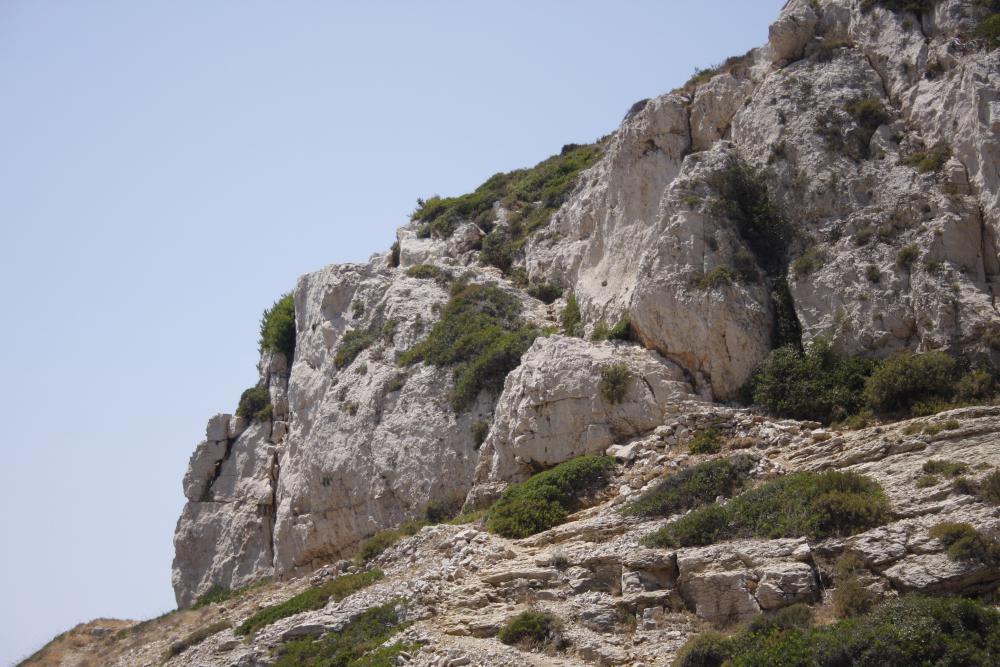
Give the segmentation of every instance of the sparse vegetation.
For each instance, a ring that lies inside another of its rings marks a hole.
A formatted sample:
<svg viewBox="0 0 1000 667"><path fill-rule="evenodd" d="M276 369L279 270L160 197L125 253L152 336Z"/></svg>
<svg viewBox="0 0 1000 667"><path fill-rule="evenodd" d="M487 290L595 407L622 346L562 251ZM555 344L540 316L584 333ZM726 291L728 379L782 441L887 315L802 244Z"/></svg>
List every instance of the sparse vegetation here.
<svg viewBox="0 0 1000 667"><path fill-rule="evenodd" d="M937 475L951 478L963 474L968 471L968 465L964 463L954 461L937 459L932 459L925 462L922 467L923 473L927 475Z"/></svg>
<svg viewBox="0 0 1000 667"><path fill-rule="evenodd" d="M432 197L424 201L418 199L418 206L412 217L414 221L427 223L429 233L442 237L449 237L461 221L474 222L487 232L492 231L495 221L495 205L499 203L511 212L508 219L510 236L515 247L534 230L548 223L550 217L567 199L581 171L593 165L602 154L602 146L598 144L582 145L570 144L563 147L561 152L529 169L523 169L494 175L472 193L450 198Z"/></svg>
<svg viewBox="0 0 1000 667"><path fill-rule="evenodd" d="M568 514L578 508L582 498L604 487L608 481L614 463L610 458L599 456L583 456L560 464L544 472L535 475L522 483L509 486L490 509L486 519L487 528L493 533L510 538L524 538L560 524Z"/></svg>
<svg viewBox="0 0 1000 667"><path fill-rule="evenodd" d="M407 625L400 619L397 609L399 602L390 602L366 610L349 622L340 631L328 633L318 640L307 638L290 641L281 646L275 667L394 667L400 654L405 651L413 651L418 648L415 644L403 643L385 644L393 635Z"/></svg>
<svg viewBox="0 0 1000 667"><path fill-rule="evenodd" d="M435 265L423 263L411 266L405 271L408 277L419 279L430 279L442 284L446 284L453 278L450 272Z"/></svg>
<svg viewBox="0 0 1000 667"><path fill-rule="evenodd" d="M583 325L578 303L575 295L570 294L567 300L566 305L560 313L560 321L564 335L575 337L582 337L584 333Z"/></svg>
<svg viewBox="0 0 1000 667"><path fill-rule="evenodd" d="M373 344L377 337L373 332L367 329L352 329L345 332L342 337L334 357L334 364L337 369L341 369L351 364L358 355Z"/></svg>
<svg viewBox="0 0 1000 667"><path fill-rule="evenodd" d="M478 450L486 439L490 426L488 422L483 420L476 420L471 427L471 432L473 439L475 449Z"/></svg>
<svg viewBox="0 0 1000 667"><path fill-rule="evenodd" d="M804 277L814 272L823 266L828 259L827 251L817 246L810 246L804 253L793 261L791 267L794 274L800 278Z"/></svg>
<svg viewBox="0 0 1000 667"><path fill-rule="evenodd" d="M945 148L938 148L924 151L917 151L907 156L903 159L903 163L914 168L920 173L937 172L946 163L950 156L950 152Z"/></svg>
<svg viewBox="0 0 1000 667"><path fill-rule="evenodd" d="M249 591L263 586L271 582L271 578L263 578L249 585L234 589L230 589L222 586L213 586L207 591L199 597L191 607L192 610L196 610L212 604L218 604L241 596Z"/></svg>
<svg viewBox="0 0 1000 667"><path fill-rule="evenodd" d="M457 412L470 406L482 390L499 392L508 373L517 367L523 354L540 332L525 325L520 319L521 305L517 298L494 286L482 285L458 286L444 309L441 317L427 337L401 356L400 364L411 364L422 361L438 366L454 366L455 386L451 394L452 405Z"/></svg>
<svg viewBox="0 0 1000 667"><path fill-rule="evenodd" d="M896 261L897 266L905 270L909 271L918 258L920 253L919 249L916 245L910 244L900 249L897 254Z"/></svg>
<svg viewBox="0 0 1000 667"><path fill-rule="evenodd" d="M527 650L533 650L547 647L560 648L565 643L560 633L561 623L554 615L544 612L528 610L510 619L502 626L497 635L498 639L505 644L514 645Z"/></svg>
<svg viewBox="0 0 1000 667"><path fill-rule="evenodd" d="M938 540L946 546L948 555L952 560L977 562L992 567L1000 566L1000 541L975 529L970 523L943 522L936 525L931 529L930 536Z"/></svg>
<svg viewBox="0 0 1000 667"><path fill-rule="evenodd" d="M272 410L269 389L264 384L259 384L244 391L241 395L236 411L236 415L247 419L255 419L261 421L265 421L271 418Z"/></svg>
<svg viewBox="0 0 1000 667"><path fill-rule="evenodd" d="M727 665L752 667L777 666L841 667L846 666L910 667L914 665L985 665L994 663L1000 646L1000 612L981 602L958 598L934 598L911 595L885 602L862 617L845 619L832 624L807 629L782 627L743 630L729 637L714 633L699 634L683 648L674 663L674 667L721 667Z"/></svg>
<svg viewBox="0 0 1000 667"><path fill-rule="evenodd" d="M623 363L613 363L602 366L599 387L602 397L608 402L614 404L620 403L624 398L627 391L628 385L632 378L632 373L627 365Z"/></svg>
<svg viewBox="0 0 1000 667"><path fill-rule="evenodd" d="M983 501L995 505L1000 505L1000 470L995 470L984 478L979 487L979 495Z"/></svg>
<svg viewBox="0 0 1000 667"><path fill-rule="evenodd" d="M380 531L362 542L355 556L355 562L360 565L370 562L404 538L414 535L422 528L429 524L425 521L408 521L401 524L396 528L392 528Z"/></svg>
<svg viewBox="0 0 1000 667"><path fill-rule="evenodd" d="M696 283L698 288L705 290L712 290L731 285L736 279L735 273L728 265L720 265L715 267L701 277Z"/></svg>
<svg viewBox="0 0 1000 667"><path fill-rule="evenodd" d="M338 601L382 579L384 575L379 569L353 574L342 575L317 587L309 589L281 603L263 608L251 616L235 629L235 634L243 636L253 635L262 628L284 618L308 611L323 608L331 599Z"/></svg>
<svg viewBox="0 0 1000 667"><path fill-rule="evenodd" d="M873 480L850 472L827 471L823 473L800 472L783 476L738 495L725 505L714 503L698 508L647 537L644 542L652 546L699 546L737 537L775 538L807 536L817 540L833 536L847 536L884 523L890 516L888 500L879 484Z"/></svg>
<svg viewBox="0 0 1000 667"><path fill-rule="evenodd" d="M713 454L717 453L721 450L722 442L722 438L720 432L714 428L710 428L699 432L693 437L689 444L689 452L692 454Z"/></svg>
<svg viewBox="0 0 1000 667"><path fill-rule="evenodd" d="M710 460L681 470L667 477L623 508L623 514L644 517L664 517L714 501L717 496L728 497L743 487L757 460L753 456L742 454L725 459Z"/></svg>
<svg viewBox="0 0 1000 667"><path fill-rule="evenodd" d="M227 621L223 620L198 629L194 631L182 639L170 645L164 657L165 660L178 656L189 648L199 644L209 637L231 627L231 623Z"/></svg>
<svg viewBox="0 0 1000 667"><path fill-rule="evenodd" d="M260 333L259 346L261 352L268 351L277 352L283 354L290 365L293 360L296 340L294 300L291 294L284 295L263 313L260 324Z"/></svg>
<svg viewBox="0 0 1000 667"><path fill-rule="evenodd" d="M771 200L762 174L750 166L740 162L734 162L713 177L711 183L719 193L719 198L713 205L712 209L715 214L728 219L734 223L740 236L748 245L760 265L770 277L778 276L784 273L787 249L791 234L789 226Z"/></svg>
<svg viewBox="0 0 1000 667"><path fill-rule="evenodd" d="M828 109L817 117L816 131L824 140L828 150L842 154L855 160L868 159L871 139L878 127L889 122L891 118L880 100L873 97L863 97L850 100L840 109Z"/></svg>

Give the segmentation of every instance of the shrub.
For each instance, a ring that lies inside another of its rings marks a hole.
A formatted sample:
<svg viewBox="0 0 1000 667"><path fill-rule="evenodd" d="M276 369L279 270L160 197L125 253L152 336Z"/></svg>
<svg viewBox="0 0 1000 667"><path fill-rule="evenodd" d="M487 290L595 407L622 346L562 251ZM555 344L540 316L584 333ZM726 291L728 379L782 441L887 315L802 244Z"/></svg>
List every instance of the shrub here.
<svg viewBox="0 0 1000 667"><path fill-rule="evenodd" d="M984 501L995 505L1000 505L1000 470L995 470L984 478L979 487L979 495Z"/></svg>
<svg viewBox="0 0 1000 667"><path fill-rule="evenodd" d="M272 580L269 578L263 578L253 583L236 589L231 589L216 585L212 587L198 598L190 608L194 610L202 608L212 604L216 604L230 600L239 597L248 591L268 584Z"/></svg>
<svg viewBox="0 0 1000 667"><path fill-rule="evenodd" d="M717 632L709 631L700 633L685 643L678 653L673 663L673 667L721 667L732 655L731 641L724 635Z"/></svg>
<svg viewBox="0 0 1000 667"><path fill-rule="evenodd" d="M263 608L244 621L234 632L238 635L252 635L260 629L281 619L301 613L322 608L331 600L338 601L382 579L384 575L379 569L355 574L342 575L317 587L309 589L281 603Z"/></svg>
<svg viewBox="0 0 1000 667"><path fill-rule="evenodd" d="M789 226L771 200L762 174L744 163L734 162L711 179L711 183L719 193L719 199L713 206L713 212L730 220L736 225L737 231L753 252L762 268L771 276L777 276L783 273L790 234Z"/></svg>
<svg viewBox="0 0 1000 667"><path fill-rule="evenodd" d="M487 437L490 425L487 421L479 420L472 423L471 430L475 449L478 450L481 446Z"/></svg>
<svg viewBox="0 0 1000 667"><path fill-rule="evenodd" d="M596 342L609 340L610 330L605 322L601 321L594 325L594 327L591 333L590 340Z"/></svg>
<svg viewBox="0 0 1000 667"><path fill-rule="evenodd" d="M584 456L560 464L544 472L534 475L525 482L509 486L487 513L486 525L491 532L509 538L523 538L548 529L558 524L572 511L578 507L583 497L606 485L614 464L610 458L598 456Z"/></svg>
<svg viewBox="0 0 1000 667"><path fill-rule="evenodd" d="M875 283L880 282L881 278L881 273L878 267L873 265L866 266L865 273L866 277L870 282Z"/></svg>
<svg viewBox="0 0 1000 667"><path fill-rule="evenodd" d="M940 478L935 475L925 475L917 479L916 486L917 488L922 489L927 488L938 485L941 481Z"/></svg>
<svg viewBox="0 0 1000 667"><path fill-rule="evenodd" d="M762 406L771 414L803 420L815 420L827 424L836 419L843 419L861 408L861 394L867 379L877 366L876 361L860 357L841 357L834 353L828 342L817 338L804 354L791 347L780 348L772 352L759 369L748 380L742 391L746 400Z"/></svg>
<svg viewBox="0 0 1000 667"><path fill-rule="evenodd" d="M489 231L495 219L494 206L499 202L511 212L509 218L515 243L536 229L548 223L550 217L567 199L581 171L593 165L603 153L602 145L570 145L565 146L559 155L551 157L532 168L494 175L472 193L452 198L432 197L425 201L418 200L418 207L412 216L413 220L428 223L428 231L445 237L450 236L460 221L473 221Z"/></svg>
<svg viewBox="0 0 1000 667"><path fill-rule="evenodd" d="M896 262L897 266L906 270L910 270L913 264L919 257L919 249L916 245L910 244L901 248L897 255Z"/></svg>
<svg viewBox="0 0 1000 667"><path fill-rule="evenodd" d="M392 244L390 251L390 256L388 262L388 266L391 268L395 268L399 267L400 261L400 257L401 249L399 241L397 241Z"/></svg>
<svg viewBox="0 0 1000 667"><path fill-rule="evenodd" d="M1000 13L995 13L979 22L976 28L975 34L979 38L985 41L989 49L995 49L1000 47Z"/></svg>
<svg viewBox="0 0 1000 667"><path fill-rule="evenodd" d="M265 309L260 322L260 334L259 347L261 352L268 351L278 352L284 355L290 365L293 359L296 339L294 301L291 294L286 294L273 304L271 308Z"/></svg>
<svg viewBox="0 0 1000 667"><path fill-rule="evenodd" d="M271 407L270 394L268 388L261 383L244 391L241 395L238 406L236 410L236 415L248 419L253 419L264 421L270 418L271 412Z"/></svg>
<svg viewBox="0 0 1000 667"><path fill-rule="evenodd" d="M811 246L800 256L793 261L791 267L796 276L801 277L807 276L822 267L827 260L827 252L818 246Z"/></svg>
<svg viewBox="0 0 1000 667"><path fill-rule="evenodd" d="M628 389L628 385L632 377L632 372L626 364L622 363L613 363L602 366L600 371L601 377L599 384L600 393L607 402L614 404L620 403L624 398Z"/></svg>
<svg viewBox="0 0 1000 667"><path fill-rule="evenodd" d="M480 257L483 263L497 268L505 273L509 271L514 262L514 248L506 228L502 227L497 227L484 237Z"/></svg>
<svg viewBox="0 0 1000 667"><path fill-rule="evenodd" d="M692 454L713 454L717 453L721 450L722 440L721 435L717 429L713 428L709 428L698 433L694 436L689 444L689 452Z"/></svg>
<svg viewBox="0 0 1000 667"><path fill-rule="evenodd" d="M338 346L334 359L335 367L341 369L351 364L360 353L369 347L375 342L376 338L375 334L367 329L351 329L344 333Z"/></svg>
<svg viewBox="0 0 1000 667"><path fill-rule="evenodd" d="M362 542L355 556L355 562L360 565L370 562L379 556L385 551L407 536L403 531L398 529L389 529L380 531Z"/></svg>
<svg viewBox="0 0 1000 667"><path fill-rule="evenodd" d="M745 630L729 638L714 633L698 653L692 650L701 638L695 638L680 653L674 664L686 667L720 667L723 663L747 667L781 666L838 667L852 665L868 667L909 667L913 665L993 665L1000 646L1000 613L981 602L958 598L934 598L910 595L884 603L860 618L848 618L832 624L808 629L774 628L769 631ZM696 657L692 662L683 661L693 653Z"/></svg>
<svg viewBox="0 0 1000 667"><path fill-rule="evenodd" d="M964 473L968 470L968 465L964 463L946 460L931 459L925 462L922 467L922 471L928 475L939 475L947 477L954 477Z"/></svg>
<svg viewBox="0 0 1000 667"><path fill-rule="evenodd" d="M936 172L946 163L950 156L949 152L945 149L940 148L927 151L917 151L907 156L903 159L903 163L914 168L920 173Z"/></svg>
<svg viewBox="0 0 1000 667"><path fill-rule="evenodd" d="M628 311L624 311L617 322L609 331L607 337L608 340L615 340L628 342L634 340L633 330L632 330L630 314Z"/></svg>
<svg viewBox="0 0 1000 667"><path fill-rule="evenodd" d="M548 613L528 610L510 619L502 626L497 635L498 639L505 644L518 646L527 649L533 649L547 646L560 647L563 641L560 635L561 623L556 617Z"/></svg>
<svg viewBox="0 0 1000 667"><path fill-rule="evenodd" d="M177 642L170 644L165 656L165 661L180 654L189 648L202 642L209 637L231 627L231 623L227 621L223 620L198 629L188 635L184 638Z"/></svg>
<svg viewBox="0 0 1000 667"><path fill-rule="evenodd" d="M548 305L552 303L557 299L561 297L563 290L556 285L549 283L534 283L529 285L527 292L530 296L539 300Z"/></svg>
<svg viewBox="0 0 1000 667"><path fill-rule="evenodd" d="M957 364L953 358L942 352L929 352L918 354L903 352L890 356L877 368L865 382L864 397L868 406L876 412L884 413L907 412L918 402L937 399L948 399L952 394Z"/></svg>
<svg viewBox="0 0 1000 667"><path fill-rule="evenodd" d="M856 575L852 574L838 582L833 592L833 606L836 616L843 619L862 615L870 611L876 602L876 596L870 591L864 587Z"/></svg>
<svg viewBox="0 0 1000 667"><path fill-rule="evenodd" d="M579 337L583 337L583 325L578 303L575 295L571 294L567 299L566 305L560 313L560 321L563 333L568 336Z"/></svg>
<svg viewBox="0 0 1000 667"><path fill-rule="evenodd" d="M1000 541L976 530L970 523L943 522L936 525L931 529L930 536L940 541L947 548L947 552L950 559L960 561L974 561L992 567L1000 566Z"/></svg>
<svg viewBox="0 0 1000 667"><path fill-rule="evenodd" d="M390 379L385 388L385 395L393 393L401 390L405 384L407 376L403 374L397 374Z"/></svg>
<svg viewBox="0 0 1000 667"><path fill-rule="evenodd" d="M809 605L802 603L796 603L783 608L771 615L761 614L752 619L746 630L752 633L769 633L776 630L805 629L812 627L814 618L813 610Z"/></svg>
<svg viewBox="0 0 1000 667"><path fill-rule="evenodd" d="M405 626L396 610L397 602L393 601L366 610L350 621L339 631L328 633L319 640L308 638L294 640L281 645L275 667L392 667L397 664L400 654L405 651L414 652L416 645L405 643L385 644L391 637Z"/></svg>
<svg viewBox="0 0 1000 667"><path fill-rule="evenodd" d="M451 280L452 276L448 271L431 264L424 263L411 266L407 269L406 274L409 277L419 279L432 279L441 283L445 283Z"/></svg>
<svg viewBox="0 0 1000 667"><path fill-rule="evenodd" d="M720 265L715 267L701 277L696 284L699 289L708 290L718 289L722 287L731 285L735 280L735 274L731 268L725 265Z"/></svg>
<svg viewBox="0 0 1000 667"><path fill-rule="evenodd" d="M793 473L768 482L737 496L724 506L713 504L696 510L663 528L652 540L670 546L700 546L724 539L742 537L771 538L807 536L817 540L834 536L847 536L881 524L890 518L889 503L880 485L875 481L850 472L827 471L823 473Z"/></svg>
<svg viewBox="0 0 1000 667"><path fill-rule="evenodd" d="M524 325L520 318L521 304L517 298L494 286L480 285L467 285L458 287L443 311L442 316L425 339L419 342L400 357L400 364L410 364L422 361L441 367L454 366L455 385L451 394L452 406L458 412L471 405L482 390L499 392L508 373L519 365L521 357L538 335L538 331Z"/></svg>
<svg viewBox="0 0 1000 667"><path fill-rule="evenodd" d="M853 99L844 105L844 110L853 117L855 121L860 127L869 132L868 138L869 142L872 135L879 126L888 123L891 119L880 100L873 97Z"/></svg>
<svg viewBox="0 0 1000 667"><path fill-rule="evenodd" d="M622 510L624 514L646 517L664 517L711 502L718 496L730 496L743 486L756 462L756 458L744 453L727 459L718 459L704 462L682 470L668 477L627 505Z"/></svg>
<svg viewBox="0 0 1000 667"><path fill-rule="evenodd" d="M987 398L993 393L994 387L994 379L991 373L984 369L975 369L961 377L955 386L955 396L961 401L973 401Z"/></svg>

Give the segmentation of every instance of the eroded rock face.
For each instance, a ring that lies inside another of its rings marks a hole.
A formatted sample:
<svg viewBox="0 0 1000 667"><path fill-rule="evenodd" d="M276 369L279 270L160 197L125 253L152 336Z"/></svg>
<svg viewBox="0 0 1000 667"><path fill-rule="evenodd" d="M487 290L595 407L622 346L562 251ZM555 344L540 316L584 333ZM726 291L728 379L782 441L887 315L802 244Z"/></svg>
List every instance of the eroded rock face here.
<svg viewBox="0 0 1000 667"><path fill-rule="evenodd" d="M188 604L212 585L234 587L264 575L287 576L350 554L362 538L420 514L428 502L473 493L469 501L485 500L528 472L577 455L611 450L619 460L633 465L677 406L734 397L748 375L778 342L776 287L785 281L804 344L823 336L840 352L881 356L900 350L944 349L970 358L999 360L982 335L1000 325L994 296L1000 274L997 239L1000 228L1000 72L996 56L964 38L986 10L969 0L941 0L921 20L877 8L863 13L855 0L791 0L773 25L766 46L735 59L697 86L637 103L548 225L529 236L518 264L534 282L553 282L577 297L588 334L600 321L610 325L628 310L639 345L598 344L557 336L539 338L497 396L482 394L471 409L456 414L448 402L453 370L418 365L402 369L396 359L429 331L450 295L445 283L408 277L407 268L429 262L469 281L496 283L523 300L525 320L540 328L556 328L564 299L545 306L491 267L482 266L477 250L485 231L465 220L450 238L421 238L412 222L399 230L399 267L389 267L387 252L365 263L330 267L301 278L295 292L297 346L294 360L264 355L260 379L272 394L273 420L264 424L214 417L183 481L188 503L177 526L174 583L180 605ZM789 251L770 267L744 237L720 200L719 175L735 164L750 165L789 227ZM738 616L810 593L798 565L790 570L719 570L712 578L745 581L746 596L720 605L710 614ZM870 564L903 589L939 571L904 536L924 528L901 524L856 545L881 544ZM611 405L599 395L599 367L613 361L627 364L634 377L622 402ZM350 331L368 331L371 343L347 363L337 364L337 351ZM866 440L873 462L919 444L907 438L883 445ZM803 465L824 466L833 449L803 450ZM715 584L680 575L693 600ZM597 628L607 623L603 601L583 612ZM488 439L477 452L472 426L481 421L490 423ZM896 500L911 519L922 505L905 492ZM598 521L591 535L618 529ZM879 112L863 118L851 102ZM509 214L498 204L497 223L506 224ZM676 442L688 434L670 430Z"/></svg>

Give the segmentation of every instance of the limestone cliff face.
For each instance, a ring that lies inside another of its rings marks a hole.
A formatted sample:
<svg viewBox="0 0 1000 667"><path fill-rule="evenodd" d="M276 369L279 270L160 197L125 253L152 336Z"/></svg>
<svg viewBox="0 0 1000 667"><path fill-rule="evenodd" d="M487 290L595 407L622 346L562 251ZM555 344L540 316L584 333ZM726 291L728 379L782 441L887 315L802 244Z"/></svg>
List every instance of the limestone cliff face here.
<svg viewBox="0 0 1000 667"><path fill-rule="evenodd" d="M628 312L642 346L588 342L556 335L538 338L498 392L483 391L471 406L456 412L448 398L455 381L451 370L422 363L402 368L397 358L426 336L449 299L447 286L406 275L409 268L427 262L473 283L494 284L522 302L524 320L540 329L556 326L565 298L546 306L478 258L483 230L467 220L448 238L422 238L413 222L399 229L399 266L382 253L361 264L335 266L301 277L294 291L297 338L294 360L266 354L259 365L274 406L272 420L248 422L223 415L212 419L183 482L187 503L177 526L173 581L179 605L186 606L212 586L234 588L264 576L293 576L349 554L365 536L418 515L430 501L464 497L481 501L532 469L647 435L685 407L729 398L779 339L780 300L789 298L805 342L824 335L842 352L883 356L899 349L942 349L968 356L996 355L982 341L982 333L1000 325L994 294L1000 269L1000 63L997 52L978 48L965 38L985 10L970 0L942 0L922 19L878 9L862 11L859 0L790 0L771 29L768 44L732 61L696 85L636 104L548 225L529 236L518 262L533 282L554 282L577 297L588 329ZM725 173L735 164L748 164L762 172L769 197L792 231L788 252L793 266L771 266L718 208ZM596 396L600 366L611 362L627 364L633 377L622 403L608 406ZM369 333L373 342L347 363L337 363L336 352L350 331ZM745 277L708 286L704 279L722 266ZM874 120L849 109L853 101L881 109ZM492 426L480 448L473 425L483 420Z"/></svg>

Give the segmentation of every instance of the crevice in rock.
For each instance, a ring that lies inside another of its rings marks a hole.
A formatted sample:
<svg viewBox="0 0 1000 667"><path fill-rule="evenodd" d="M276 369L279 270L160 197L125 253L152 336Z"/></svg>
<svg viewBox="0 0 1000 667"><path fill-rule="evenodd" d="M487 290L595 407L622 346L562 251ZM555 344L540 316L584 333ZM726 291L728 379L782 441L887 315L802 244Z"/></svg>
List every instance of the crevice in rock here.
<svg viewBox="0 0 1000 667"><path fill-rule="evenodd" d="M885 76L875 63L874 59L866 50L861 49L863 55L871 68L877 75L881 83L883 95L891 102L893 102L889 85Z"/></svg>
<svg viewBox="0 0 1000 667"><path fill-rule="evenodd" d="M199 502L215 502L213 495L212 488L214 484L220 476L224 465L230 457L235 439L236 438L228 438L226 442L226 449L222 458L216 462L211 479L207 483Z"/></svg>
<svg viewBox="0 0 1000 667"><path fill-rule="evenodd" d="M271 482L271 503L267 510L266 521L267 521L266 528L269 532L269 539L267 540L270 550L270 559L272 572L276 574L277 567L276 560L276 546L275 542L276 532L276 524L278 500L277 494L280 471L279 455L277 451L272 453L272 459L269 474Z"/></svg>

